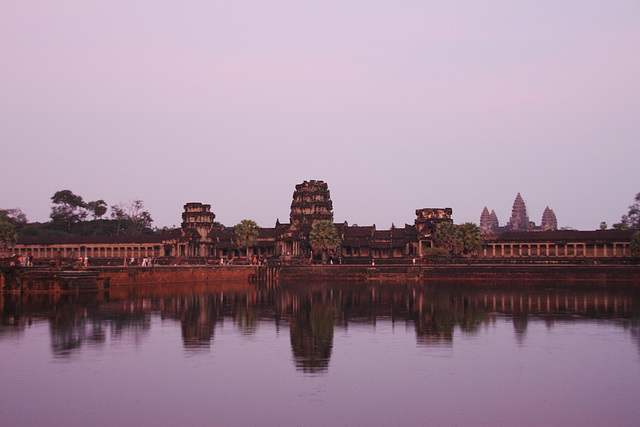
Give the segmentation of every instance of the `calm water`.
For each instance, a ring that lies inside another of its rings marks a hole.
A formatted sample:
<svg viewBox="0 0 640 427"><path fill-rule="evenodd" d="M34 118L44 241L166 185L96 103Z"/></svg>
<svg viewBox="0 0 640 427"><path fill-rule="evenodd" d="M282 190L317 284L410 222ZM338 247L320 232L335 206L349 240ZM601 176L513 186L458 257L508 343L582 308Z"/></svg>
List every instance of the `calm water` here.
<svg viewBox="0 0 640 427"><path fill-rule="evenodd" d="M606 287L573 289L560 285L483 287L458 285L338 285L306 283L265 290L243 285L157 286L102 295L9 297L0 300L0 418L3 425L484 425L638 425L640 421L640 301L638 293Z"/></svg>

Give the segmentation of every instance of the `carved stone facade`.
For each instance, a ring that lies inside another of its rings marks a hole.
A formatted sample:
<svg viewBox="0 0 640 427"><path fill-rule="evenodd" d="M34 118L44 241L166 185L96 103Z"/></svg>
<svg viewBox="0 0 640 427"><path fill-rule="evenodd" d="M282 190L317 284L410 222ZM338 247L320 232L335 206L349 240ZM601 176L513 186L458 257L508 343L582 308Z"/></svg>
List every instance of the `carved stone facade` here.
<svg viewBox="0 0 640 427"><path fill-rule="evenodd" d="M492 226L490 213L485 205L480 217L479 227L483 233L488 233L493 232L493 228Z"/></svg>
<svg viewBox="0 0 640 427"><path fill-rule="evenodd" d="M555 214L552 209L547 206L543 214L541 225L537 226L531 222L528 216L525 202L520 193L518 193L514 201L512 208L512 214L506 226L500 226L497 216L493 209L490 214L485 206L480 216L480 228L484 234L511 232L512 231L552 231L557 230L557 222Z"/></svg>
<svg viewBox="0 0 640 427"><path fill-rule="evenodd" d="M553 231L557 230L557 222L556 217L554 211L547 206L543 214L541 224L541 229L544 231Z"/></svg>
<svg viewBox="0 0 640 427"><path fill-rule="evenodd" d="M212 205L192 202L184 205L184 211L182 215L183 222L182 222L181 227L184 233L189 233L193 231L197 232L202 239L206 238L214 225L215 215L211 210L211 206Z"/></svg>
<svg viewBox="0 0 640 427"><path fill-rule="evenodd" d="M443 222L452 222L452 208L424 208L416 210L416 218L414 222L417 232L421 239L431 239L438 225Z"/></svg>
<svg viewBox="0 0 640 427"><path fill-rule="evenodd" d="M510 219L507 224L507 229L514 231L526 231L529 227L529 217L528 217L525 203L520 193L518 193L514 201L512 209L512 214Z"/></svg>
<svg viewBox="0 0 640 427"><path fill-rule="evenodd" d="M291 204L290 217L290 222L291 226L306 233L310 231L312 226L316 221L325 220L333 221L333 206L327 184L322 181L310 180L302 183L295 186L295 190L293 194L293 200Z"/></svg>

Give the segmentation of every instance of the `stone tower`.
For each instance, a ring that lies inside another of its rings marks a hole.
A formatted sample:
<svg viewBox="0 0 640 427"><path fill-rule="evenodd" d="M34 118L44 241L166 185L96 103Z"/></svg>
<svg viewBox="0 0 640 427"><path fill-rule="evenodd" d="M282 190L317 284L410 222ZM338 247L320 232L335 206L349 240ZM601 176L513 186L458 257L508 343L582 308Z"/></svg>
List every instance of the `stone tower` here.
<svg viewBox="0 0 640 427"><path fill-rule="evenodd" d="M211 205L197 202L192 202L184 205L184 211L182 215L183 221L181 225L184 234L193 236L193 232L197 232L200 236L201 239L205 239L213 228L215 215L211 210Z"/></svg>
<svg viewBox="0 0 640 427"><path fill-rule="evenodd" d="M499 223L495 210L492 210L490 216L491 225L492 229L493 232L497 232L499 228Z"/></svg>
<svg viewBox="0 0 640 427"><path fill-rule="evenodd" d="M544 231L552 231L557 230L557 220L554 211L547 206L543 213L541 224L541 229Z"/></svg>
<svg viewBox="0 0 640 427"><path fill-rule="evenodd" d="M292 227L305 232L310 231L314 222L321 220L328 220L333 221L332 203L328 186L325 182L312 180L296 185L291 205L290 220Z"/></svg>
<svg viewBox="0 0 640 427"><path fill-rule="evenodd" d="M493 209L490 214L486 206L481 214L480 223L480 228L483 233L495 233L499 231L499 222L496 214Z"/></svg>
<svg viewBox="0 0 640 427"><path fill-rule="evenodd" d="M525 202L522 198L520 193L518 193L512 207L512 214L510 219L507 225L507 229L514 231L527 231L529 224L529 219L527 215Z"/></svg>
<svg viewBox="0 0 640 427"><path fill-rule="evenodd" d="M489 233L492 231L491 222L491 216L486 206L485 206L481 214L479 227L483 233Z"/></svg>
<svg viewBox="0 0 640 427"><path fill-rule="evenodd" d="M414 224L420 238L424 238L428 239L432 237L435 232L438 225L443 222L453 222L452 218L452 208L423 208L416 210L416 217Z"/></svg>

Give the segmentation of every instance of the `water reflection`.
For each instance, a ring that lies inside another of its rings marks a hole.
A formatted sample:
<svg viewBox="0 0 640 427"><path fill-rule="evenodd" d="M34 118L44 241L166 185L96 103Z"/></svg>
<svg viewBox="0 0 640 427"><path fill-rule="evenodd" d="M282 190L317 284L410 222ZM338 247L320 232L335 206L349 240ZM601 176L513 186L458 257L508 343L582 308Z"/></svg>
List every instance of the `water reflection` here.
<svg viewBox="0 0 640 427"><path fill-rule="evenodd" d="M321 301L315 304L311 304L313 300L309 299L300 302L300 306L296 307L296 313L290 316L290 338L297 369L301 370L307 373L316 373L325 371L328 367L332 349L333 341L336 311L333 305Z"/></svg>
<svg viewBox="0 0 640 427"><path fill-rule="evenodd" d="M216 328L227 319L240 334L253 335L263 322L288 325L292 355L296 369L305 373L322 373L328 370L334 345L334 335L337 328L347 330L350 324L374 325L381 319L414 327L417 346L453 346L456 333L474 335L498 317L512 318L515 339L518 345L526 344L528 326L532 319L543 319L549 329L559 322L607 321L627 330L640 350L640 299L637 292L628 288L617 290L611 288L601 289L522 287L507 286L493 287L470 286L466 284L419 285L358 283L350 284L298 283L263 290L259 286L207 284L178 286L151 286L133 289L115 290L108 294L54 295L5 295L0 300L0 340L19 338L34 321L48 321L53 355L58 358L69 358L84 346L104 346L108 337L116 340L126 336L136 343L142 342L148 334L154 316L179 323L184 349L188 351L208 349L213 345Z"/></svg>
<svg viewBox="0 0 640 427"><path fill-rule="evenodd" d="M163 319L173 319L180 322L181 328L182 338L185 349L191 350L195 349L208 348L213 340L217 318L221 316L215 295L205 294L201 295L194 295L178 296L171 298L163 298L158 300L156 304L150 304L158 306L153 310L158 310Z"/></svg>

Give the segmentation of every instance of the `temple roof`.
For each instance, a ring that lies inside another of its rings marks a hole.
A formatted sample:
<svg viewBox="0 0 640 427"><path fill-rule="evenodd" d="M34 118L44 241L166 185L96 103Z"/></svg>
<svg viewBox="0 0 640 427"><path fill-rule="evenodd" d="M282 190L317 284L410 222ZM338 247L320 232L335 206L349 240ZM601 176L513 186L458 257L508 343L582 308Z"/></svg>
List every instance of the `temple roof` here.
<svg viewBox="0 0 640 427"><path fill-rule="evenodd" d="M375 226L352 226L348 227L344 227L344 231L345 239L349 237L371 237L375 230Z"/></svg>

